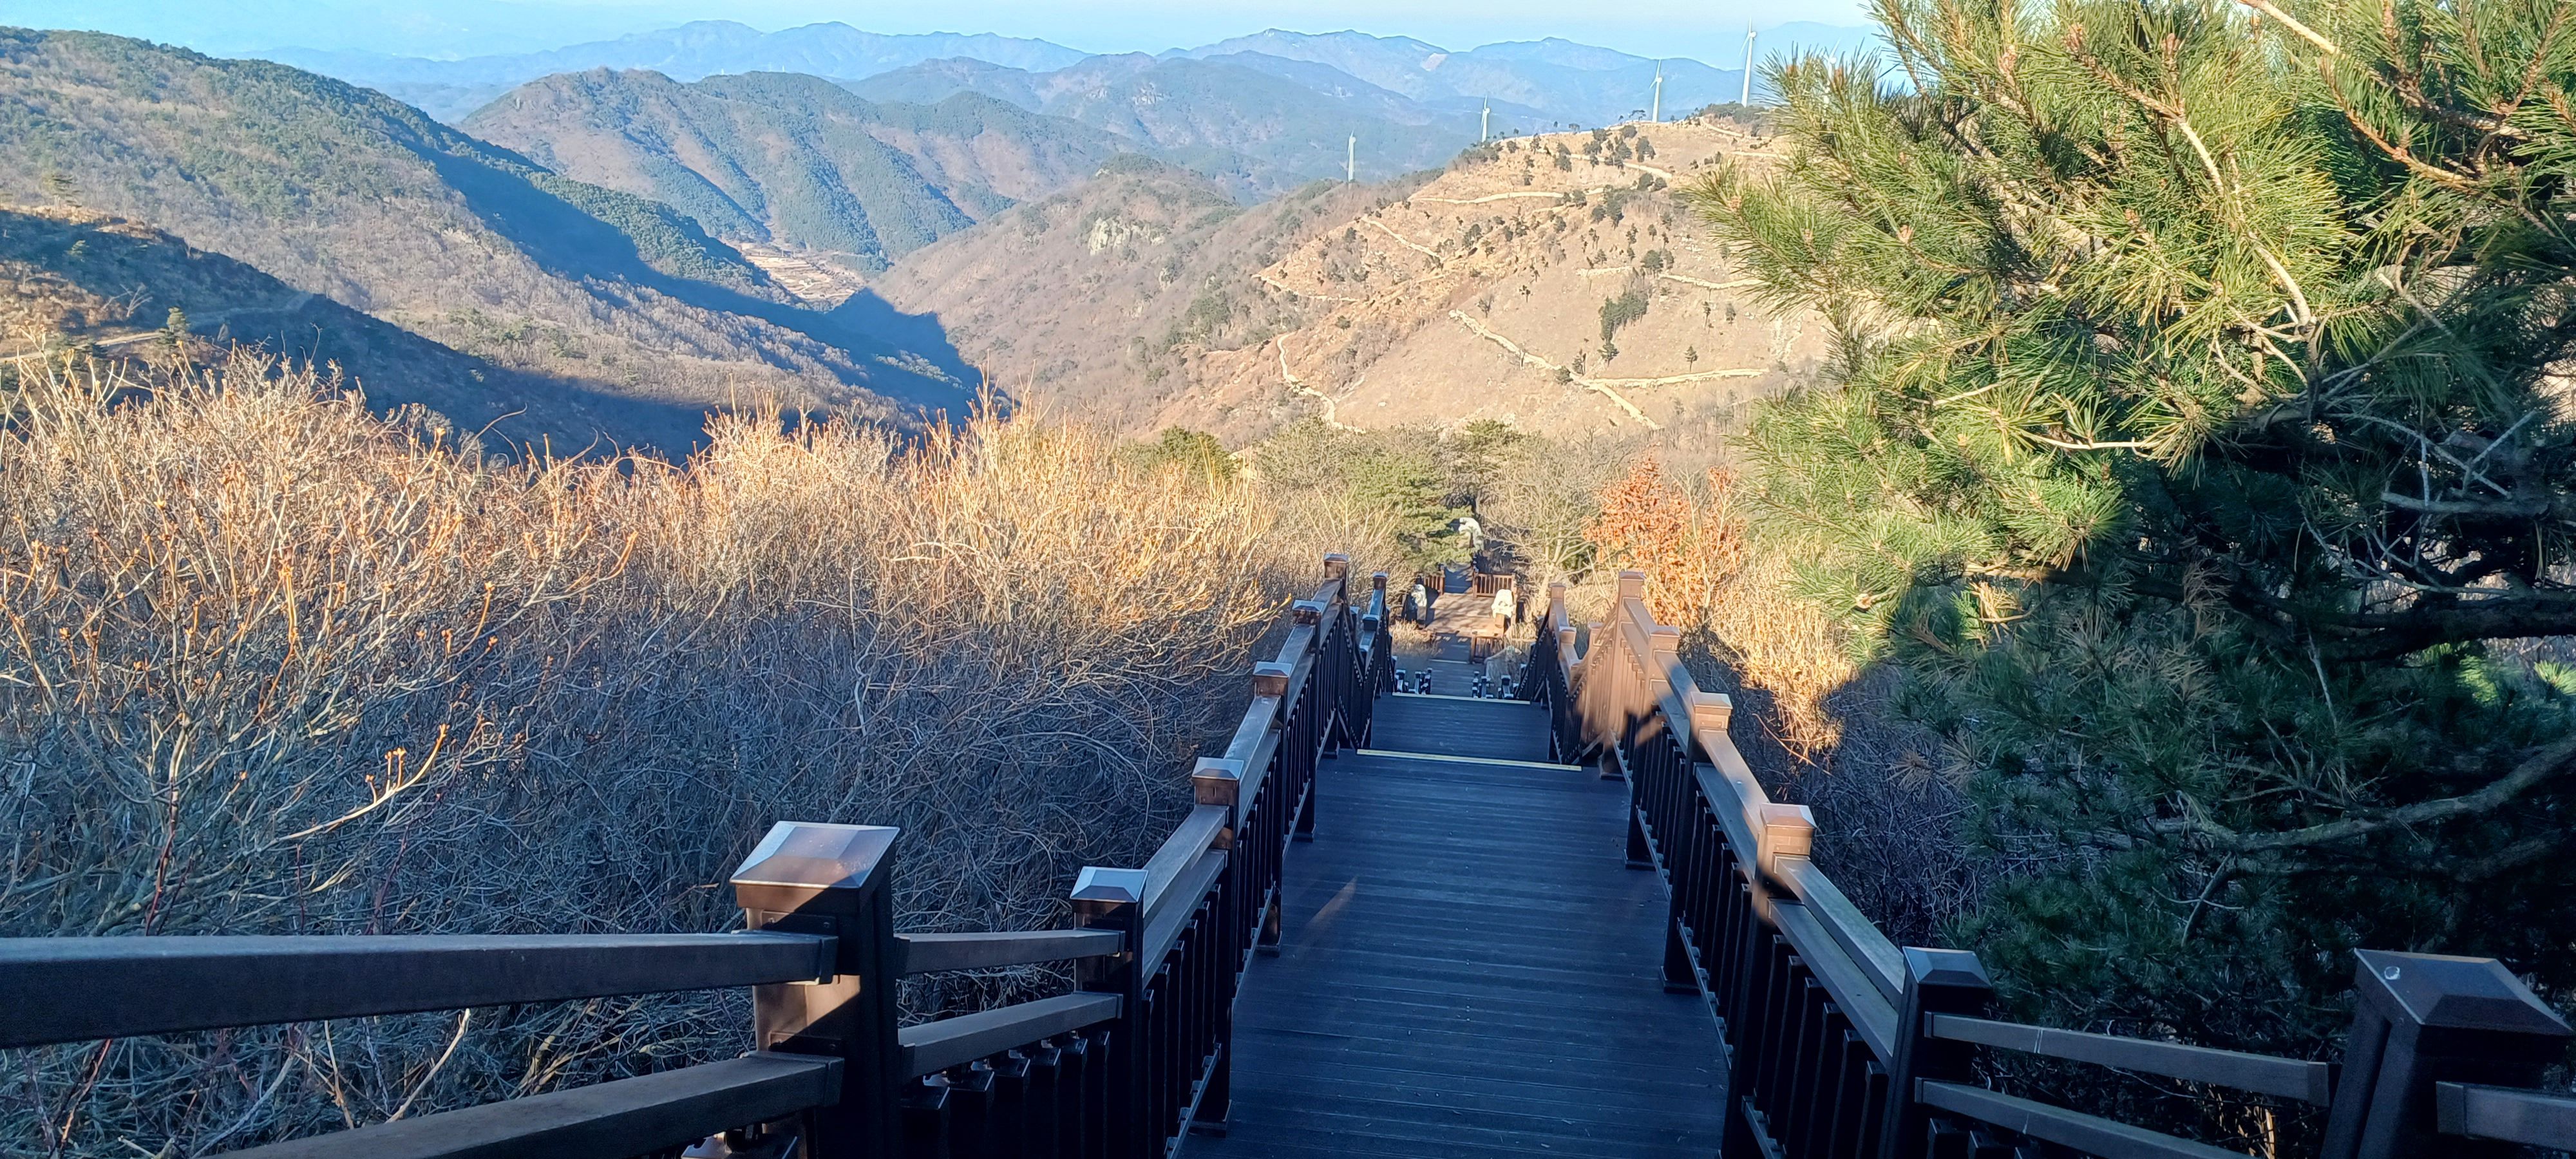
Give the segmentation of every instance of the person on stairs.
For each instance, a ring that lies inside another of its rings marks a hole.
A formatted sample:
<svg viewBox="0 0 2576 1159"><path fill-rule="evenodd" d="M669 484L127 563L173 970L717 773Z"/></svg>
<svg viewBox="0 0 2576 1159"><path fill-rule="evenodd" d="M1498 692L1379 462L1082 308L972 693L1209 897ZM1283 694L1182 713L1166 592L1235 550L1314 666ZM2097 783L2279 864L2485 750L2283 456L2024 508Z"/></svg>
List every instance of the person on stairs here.
<svg viewBox="0 0 2576 1159"><path fill-rule="evenodd" d="M1410 602L1418 617L1417 622L1421 627L1428 629L1432 622L1431 595L1428 586L1418 574L1410 594Z"/></svg>

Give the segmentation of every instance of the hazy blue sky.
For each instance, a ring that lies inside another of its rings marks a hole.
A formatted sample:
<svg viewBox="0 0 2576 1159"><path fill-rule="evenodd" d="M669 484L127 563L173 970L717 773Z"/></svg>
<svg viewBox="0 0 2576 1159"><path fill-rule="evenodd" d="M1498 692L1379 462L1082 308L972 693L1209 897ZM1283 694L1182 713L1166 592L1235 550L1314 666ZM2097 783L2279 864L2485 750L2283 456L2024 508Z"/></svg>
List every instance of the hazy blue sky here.
<svg viewBox="0 0 2576 1159"><path fill-rule="evenodd" d="M1271 0L1265 3L1158 0L1070 3L1035 0L956 0L859 3L824 0L0 0L0 24L95 29L177 43L216 54L286 46L365 49L433 56L525 51L663 27L693 19L726 18L769 29L833 19L880 32L994 32L1047 39L1089 51L1152 50L1203 43L1270 27L1316 32L1353 28L1381 35L1408 35L1458 50L1489 42L1558 36L1650 56L1682 55L1726 66L1741 60L1743 27L1800 21L1863 25L1859 0L1497 0Z"/></svg>

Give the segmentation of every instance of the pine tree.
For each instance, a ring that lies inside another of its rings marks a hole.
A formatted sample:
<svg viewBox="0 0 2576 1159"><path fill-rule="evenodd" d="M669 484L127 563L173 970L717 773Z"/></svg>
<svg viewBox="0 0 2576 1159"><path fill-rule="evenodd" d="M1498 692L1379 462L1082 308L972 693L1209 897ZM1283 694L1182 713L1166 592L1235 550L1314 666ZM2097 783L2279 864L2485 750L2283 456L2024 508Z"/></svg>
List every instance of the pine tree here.
<svg viewBox="0 0 2576 1159"><path fill-rule="evenodd" d="M2564 0L2248 0L2253 10L2210 0L1877 0L1903 89L1861 63L1809 57L1772 68L1784 165L1725 169L1692 192L1720 238L1765 285L1769 306L1821 311L1837 339L1830 384L1761 409L1746 442L1765 533L1799 555L1804 593L1847 617L1857 647L1908 672L1901 709L1945 734L1948 765L1972 801L1971 834L2005 878L1958 932L2030 1003L2073 1023L2153 1029L2261 1049L2317 1048L2341 1024L2351 945L2497 955L2567 993L2576 914L2571 674L2513 641L2576 634L2576 403L2556 367L2576 343L2576 17Z"/></svg>

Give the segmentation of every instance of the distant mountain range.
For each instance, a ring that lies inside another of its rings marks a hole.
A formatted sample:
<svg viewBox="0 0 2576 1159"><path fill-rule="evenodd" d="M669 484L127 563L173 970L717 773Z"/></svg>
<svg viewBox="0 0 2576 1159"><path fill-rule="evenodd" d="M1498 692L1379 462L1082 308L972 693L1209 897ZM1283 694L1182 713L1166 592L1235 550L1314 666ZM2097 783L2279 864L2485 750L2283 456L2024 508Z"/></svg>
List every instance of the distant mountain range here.
<svg viewBox="0 0 2576 1159"><path fill-rule="evenodd" d="M854 92L874 100L931 102L970 92L1092 127L1217 181L1238 197L1262 199L1316 179L1344 177L1353 163L1361 180L1381 180L1442 164L1479 136L1477 113L1434 107L1319 65L1263 55L1238 53L1209 57L1095 56L1069 68L1039 73L965 59L932 61L847 84Z"/></svg>
<svg viewBox="0 0 2576 1159"><path fill-rule="evenodd" d="M766 33L731 21L699 21L668 29L534 53L438 60L367 53L279 49L265 58L375 88L445 121L498 133L516 147L537 148L539 136L586 131L545 123L526 108L567 109L564 93L518 88L568 75L644 69L680 84L754 73L793 73L837 82L868 102L932 105L966 93L1061 119L1212 178L1238 197L1270 197L1309 180L1344 176L1349 165L1371 180L1436 166L1482 138L1679 115L1744 94L1743 72L1686 59L1655 60L1561 39L1492 44L1459 53L1413 38L1270 30L1209 45L1154 54L1091 55L1044 41L985 34L884 35L829 22ZM1804 46L1839 52L1867 40L1864 30L1793 24L1768 35L1765 51ZM826 248L859 254L898 252L852 234ZM658 177L647 194L678 204L689 199ZM508 116L482 113L507 93L522 112ZM601 130L615 110L589 109L580 122ZM1069 142L1090 139L1065 125L1052 132ZM943 227L927 221L918 236L935 238ZM580 171L586 153L562 153ZM635 191L639 182L605 180Z"/></svg>
<svg viewBox="0 0 2576 1159"><path fill-rule="evenodd" d="M845 410L899 421L964 411L973 398L954 350L889 339L887 311L807 308L737 249L662 202L576 179L432 120L380 94L267 62L222 60L109 35L0 29L0 204L65 208L156 227L300 294L315 295L464 355L512 373L487 396L450 377L446 409L461 422L510 414L503 436L673 444L711 406L772 402L790 411ZM107 241L50 252L45 241L10 255L78 287L103 268L78 265ZM173 272L167 291L139 283L131 293L185 308L211 329L200 286ZM253 299L279 296L247 274L229 279ZM637 425L622 420L640 405L677 420ZM22 222L14 236L47 238L45 229ZM357 347L389 350L401 344L365 338Z"/></svg>
<svg viewBox="0 0 2576 1159"><path fill-rule="evenodd" d="M1109 60L1045 41L983 34L882 35L831 22L766 33L731 21L698 21L672 28L541 52L438 60L360 52L283 48L261 57L380 89L453 123L513 86L555 74L595 69L649 69L681 81L745 72L792 72L855 82L935 61L967 61L1040 75ZM1254 66L1323 93L1355 82L1448 113L1473 112L1494 101L1500 127L1522 131L1613 123L1652 111L1657 71L1664 75L1662 110L1673 115L1742 95L1742 70L1682 58L1662 61L1559 39L1495 44L1457 53L1416 39L1343 32L1308 34L1274 29L1205 46L1161 52L1157 60L1261 57L1322 67L1300 70L1267 63ZM1774 29L1761 42L1765 51L1797 47L1839 51L1865 43L1867 30L1801 23Z"/></svg>

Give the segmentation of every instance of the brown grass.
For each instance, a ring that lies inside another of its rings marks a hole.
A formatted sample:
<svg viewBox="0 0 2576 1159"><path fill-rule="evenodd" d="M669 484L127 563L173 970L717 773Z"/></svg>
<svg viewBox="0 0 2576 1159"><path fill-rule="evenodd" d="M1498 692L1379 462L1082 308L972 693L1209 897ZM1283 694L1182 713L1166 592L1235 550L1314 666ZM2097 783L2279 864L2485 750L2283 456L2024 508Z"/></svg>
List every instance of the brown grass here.
<svg viewBox="0 0 2576 1159"><path fill-rule="evenodd" d="M325 392L311 375L243 361L147 391L98 365L26 364L0 399L0 935L718 930L734 921L724 875L771 821L807 819L904 825L896 902L907 926L1010 929L1054 922L1074 867L1138 863L1187 799L1176 787L1183 757L1241 707L1247 649L1293 589L1309 582L1328 518L1279 532L1256 488L1126 465L1107 436L1065 425L988 419L908 445L868 428L828 425L782 435L774 418L721 418L692 462L482 462ZM0 1119L17 1154L191 1154L735 1053L748 1037L739 994L285 1027L0 1056ZM951 1004L1019 984L1004 977L924 999Z"/></svg>

